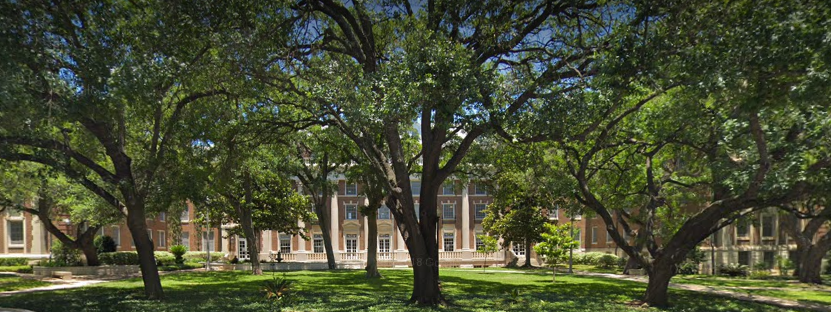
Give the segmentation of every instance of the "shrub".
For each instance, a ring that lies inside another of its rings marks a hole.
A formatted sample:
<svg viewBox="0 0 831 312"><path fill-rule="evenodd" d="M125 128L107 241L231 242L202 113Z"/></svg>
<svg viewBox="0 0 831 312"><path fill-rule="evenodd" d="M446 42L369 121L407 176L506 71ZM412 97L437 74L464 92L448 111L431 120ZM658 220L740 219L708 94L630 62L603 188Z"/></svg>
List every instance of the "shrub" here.
<svg viewBox="0 0 831 312"><path fill-rule="evenodd" d="M161 266L158 269L161 271L169 271L186 270L190 269L201 268L202 266L201 264L193 263L184 263L182 264L177 264L173 265Z"/></svg>
<svg viewBox="0 0 831 312"><path fill-rule="evenodd" d="M0 266L20 266L27 265L29 260L26 258L0 258Z"/></svg>
<svg viewBox="0 0 831 312"><path fill-rule="evenodd" d="M592 265L598 265L598 262L601 257L607 253L600 252L589 252L585 253L575 254L573 257L573 264Z"/></svg>
<svg viewBox="0 0 831 312"><path fill-rule="evenodd" d="M625 268L628 261L628 258L626 257L619 257L617 263L617 267L622 270Z"/></svg>
<svg viewBox="0 0 831 312"><path fill-rule="evenodd" d="M734 263L725 265L721 265L719 270L720 274L732 277L736 277L741 276L743 277L748 275L748 268L746 265L742 265Z"/></svg>
<svg viewBox="0 0 831 312"><path fill-rule="evenodd" d="M273 301L277 301L284 304L290 299L290 288L293 282L287 279L275 278L272 280L265 281L262 290L264 293L264 299Z"/></svg>
<svg viewBox="0 0 831 312"><path fill-rule="evenodd" d="M15 266L0 266L0 272L7 272L26 273L32 273L33 269L32 270L32 266L26 265L19 265Z"/></svg>
<svg viewBox="0 0 831 312"><path fill-rule="evenodd" d="M103 253L99 255L99 259L103 264L112 265L139 265L139 260L138 256L136 252L128 251L123 251L121 252L113 252Z"/></svg>
<svg viewBox="0 0 831 312"><path fill-rule="evenodd" d="M599 258L597 262L597 266L604 269L612 269L616 267L618 262L620 258L614 255L610 254L605 254Z"/></svg>
<svg viewBox="0 0 831 312"><path fill-rule="evenodd" d="M113 252L117 251L117 246L115 242L112 237L104 235L106 236L100 236L96 237L94 241L94 245L96 248L99 254L107 252Z"/></svg>
<svg viewBox="0 0 831 312"><path fill-rule="evenodd" d="M157 266L162 266L171 265L175 264L175 257L172 253L164 251L155 251L154 254L157 264Z"/></svg>
<svg viewBox="0 0 831 312"><path fill-rule="evenodd" d="M687 261L684 262L678 266L677 274L684 275L689 275L698 274L699 272L699 265L695 263Z"/></svg>
<svg viewBox="0 0 831 312"><path fill-rule="evenodd" d="M794 263L789 259L785 257L780 256L776 256L776 262L781 276L787 276L789 275L789 271L793 269L794 267Z"/></svg>
<svg viewBox="0 0 831 312"><path fill-rule="evenodd" d="M825 267L824 274L829 275L831 275L831 261L829 261L827 262Z"/></svg>
<svg viewBox="0 0 831 312"><path fill-rule="evenodd" d="M77 266L81 265L81 254L80 250L76 249L66 246L59 241L54 241L51 250L53 257L53 262L58 266Z"/></svg>
<svg viewBox="0 0 831 312"><path fill-rule="evenodd" d="M764 262L758 262L753 265L753 270L759 272L765 271L769 271L771 268L772 267L768 264Z"/></svg>
<svg viewBox="0 0 831 312"><path fill-rule="evenodd" d="M187 251L185 246L179 245L175 245L170 247L170 253L174 254L176 264L183 264L184 260L183 256Z"/></svg>
<svg viewBox="0 0 831 312"><path fill-rule="evenodd" d="M195 261L199 262L199 261L203 262L207 260L207 252L201 251L190 251L185 253L184 257L186 261ZM217 261L223 258L224 254L220 252L211 252L211 261Z"/></svg>
<svg viewBox="0 0 831 312"><path fill-rule="evenodd" d="M239 261L238 257L234 256L229 262L231 264L238 264L239 262Z"/></svg>
<svg viewBox="0 0 831 312"><path fill-rule="evenodd" d="M764 270L759 270L761 271L754 271L751 273L750 273L749 277L755 279L763 279L770 276L772 274L768 271Z"/></svg>

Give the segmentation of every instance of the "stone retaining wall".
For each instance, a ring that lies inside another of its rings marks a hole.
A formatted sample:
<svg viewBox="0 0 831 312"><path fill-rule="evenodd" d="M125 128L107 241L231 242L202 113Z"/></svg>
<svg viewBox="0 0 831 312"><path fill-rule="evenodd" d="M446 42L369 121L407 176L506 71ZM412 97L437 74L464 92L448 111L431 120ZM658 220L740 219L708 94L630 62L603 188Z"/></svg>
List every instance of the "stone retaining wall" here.
<svg viewBox="0 0 831 312"><path fill-rule="evenodd" d="M57 271L61 271L70 272L74 275L103 276L121 276L141 273L138 265L123 265L121 266L109 266L87 267L47 267L35 266L33 269L33 274L41 276L52 276Z"/></svg>

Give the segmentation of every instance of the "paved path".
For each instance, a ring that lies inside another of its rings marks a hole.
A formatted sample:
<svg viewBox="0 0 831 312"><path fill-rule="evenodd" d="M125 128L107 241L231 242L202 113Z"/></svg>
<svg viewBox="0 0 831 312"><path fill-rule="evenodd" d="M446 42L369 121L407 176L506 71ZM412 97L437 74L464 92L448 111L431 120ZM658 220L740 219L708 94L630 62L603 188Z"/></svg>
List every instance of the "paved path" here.
<svg viewBox="0 0 831 312"><path fill-rule="evenodd" d="M806 309L825 312L831 312L831 306L815 303L794 301L772 297L755 295L744 293L720 289L715 287L698 285L686 284L670 283L670 287L674 289L679 289L719 295L745 301L767 304L785 308L796 309ZM646 276L634 276L602 273L580 272L576 272L577 275L594 276L645 283L649 281Z"/></svg>
<svg viewBox="0 0 831 312"><path fill-rule="evenodd" d="M12 291L0 292L0 297L5 297L17 294L50 291L68 289L78 288L100 283L107 282L103 280L74 280L66 283L57 283L53 285L46 286ZM2 312L4 308L0 308L0 312Z"/></svg>

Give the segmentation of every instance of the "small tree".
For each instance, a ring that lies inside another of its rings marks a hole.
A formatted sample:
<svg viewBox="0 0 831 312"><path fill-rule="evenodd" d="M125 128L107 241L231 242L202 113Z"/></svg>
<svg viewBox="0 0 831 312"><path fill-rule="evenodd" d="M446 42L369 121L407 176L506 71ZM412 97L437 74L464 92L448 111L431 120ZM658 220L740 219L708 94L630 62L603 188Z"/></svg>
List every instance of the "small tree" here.
<svg viewBox="0 0 831 312"><path fill-rule="evenodd" d="M483 265L483 270L484 272L487 262L487 254L494 252L498 250L498 242L497 238L489 235L478 235L477 237L482 243L482 245L477 247L477 252L485 254Z"/></svg>
<svg viewBox="0 0 831 312"><path fill-rule="evenodd" d="M546 263L552 267L553 276L552 281L556 281L556 265L567 260L568 256L568 251L577 247L578 243L573 238L570 234L571 224L558 225L554 224L545 224L545 232L542 233L542 241L533 247L537 254L544 256Z"/></svg>

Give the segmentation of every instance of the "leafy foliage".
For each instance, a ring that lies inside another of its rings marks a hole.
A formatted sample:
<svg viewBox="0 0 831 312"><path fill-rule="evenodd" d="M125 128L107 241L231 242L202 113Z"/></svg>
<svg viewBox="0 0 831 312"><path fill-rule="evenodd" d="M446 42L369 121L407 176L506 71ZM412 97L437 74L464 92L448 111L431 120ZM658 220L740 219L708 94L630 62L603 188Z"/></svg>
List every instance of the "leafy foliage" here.
<svg viewBox="0 0 831 312"><path fill-rule="evenodd" d="M65 245L59 241L54 241L51 248L52 258L54 263L59 266L81 266L81 252L75 248L69 247Z"/></svg>
<svg viewBox="0 0 831 312"><path fill-rule="evenodd" d="M113 238L107 235L102 236L97 236L94 241L94 244L99 253L114 252L117 250L117 246Z"/></svg>
<svg viewBox="0 0 831 312"><path fill-rule="evenodd" d="M138 256L136 252L128 251L122 251L120 252L115 252L103 253L99 255L100 260L103 264L110 265L139 265L139 260Z"/></svg>
<svg viewBox="0 0 831 312"><path fill-rule="evenodd" d="M174 245L169 248L170 253L174 255L176 264L183 264L185 260L183 256L184 256L187 251L186 247L182 245Z"/></svg>
<svg viewBox="0 0 831 312"><path fill-rule="evenodd" d="M719 268L719 274L734 277L743 277L748 276L749 272L749 268L745 265L734 263L722 265Z"/></svg>

